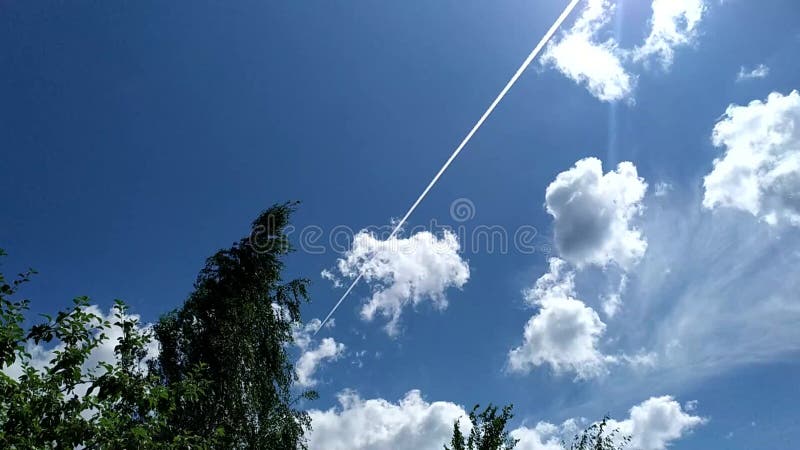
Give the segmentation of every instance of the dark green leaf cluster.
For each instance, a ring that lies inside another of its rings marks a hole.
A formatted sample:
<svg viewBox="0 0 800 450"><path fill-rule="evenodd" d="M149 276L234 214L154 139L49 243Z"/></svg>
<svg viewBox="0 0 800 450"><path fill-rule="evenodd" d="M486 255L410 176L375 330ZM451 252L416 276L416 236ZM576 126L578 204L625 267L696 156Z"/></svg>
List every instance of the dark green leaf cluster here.
<svg viewBox="0 0 800 450"><path fill-rule="evenodd" d="M490 404L483 412L477 413L479 406L475 406L469 415L472 428L467 438L463 434L458 420L454 423L453 435L449 446L445 445L445 450L512 450L519 441L511 438L506 430L509 420L514 416L511 414L512 406L505 406L498 415L498 409ZM606 417L601 421L594 424L575 436L571 444L562 441L562 447L566 450L622 450L627 447L631 440L630 436L622 436L617 428L608 432L610 418Z"/></svg>
<svg viewBox="0 0 800 450"><path fill-rule="evenodd" d="M609 431L607 430L610 418L604 416L603 420L590 426L586 429L574 437L573 441L569 446L565 443L562 444L565 449L570 450L623 450L630 442L630 436L621 436L620 431L616 429Z"/></svg>
<svg viewBox="0 0 800 450"><path fill-rule="evenodd" d="M254 221L250 235L209 258L197 279L194 290L182 307L162 317L152 330L143 329L124 303L118 301L109 320L95 313L84 296L75 300L73 306L28 329L24 328L28 301L13 301L19 285L27 281L33 270L8 283L0 276L0 448L19 449L73 448L100 449L200 449L211 448L294 449L306 447L303 435L310 427L309 415L295 407L299 400L317 398L313 391L297 393L291 389L296 377L287 349L292 342L292 326L300 320L300 304L307 299L307 280L282 281L283 258L291 250L285 231L296 204L272 206ZM108 345L109 335L119 336L114 344L113 361L97 361L97 348ZM35 360L29 352L39 345L50 349L50 361ZM159 341L158 355L148 352ZM10 368L22 375L9 376Z"/></svg>
<svg viewBox="0 0 800 450"><path fill-rule="evenodd" d="M120 301L115 304L113 322L93 313L86 297L76 298L71 308L59 312L55 317L45 316L45 321L26 330L24 326L28 300L16 301L12 299L20 285L29 279L30 271L9 284L0 273L0 368L7 371L13 364L22 374L12 377L0 371L0 448L17 449L75 449L177 449L214 447L218 436L199 436L183 430L172 429L167 420L179 404L196 401L207 388L207 383L200 380L196 373L177 384L165 386L156 374L146 366L147 351L152 339L149 333L140 330L136 319L128 315L126 306ZM107 341L112 331L120 335L114 348L114 363L99 361L92 366L92 353ZM53 348L50 361L34 365L29 350L37 345L47 345Z"/></svg>
<svg viewBox="0 0 800 450"><path fill-rule="evenodd" d="M510 437L506 427L509 420L513 417L512 411L513 405L505 406L498 415L498 408L490 404L486 409L478 414L479 405L475 406L469 415L472 428L469 435L466 439L460 429L459 421L455 421L453 436L449 447L445 445L445 450L512 450L518 442Z"/></svg>
<svg viewBox="0 0 800 450"><path fill-rule="evenodd" d="M180 383L192 374L196 367L203 366L209 381L209 393L199 402L177 412L170 421L173 426L206 435L220 428L224 433L224 448L292 449L304 446L303 433L311 424L307 414L294 408L297 398L293 398L291 388L296 376L286 348L292 341L292 323L300 320L300 304L307 299L307 280L300 279L284 282L281 277L283 266L282 258L291 250L285 231L296 204L275 205L263 213L254 221L250 235L210 257L197 279L194 291L181 308L162 317L154 329L161 345L159 371L167 384ZM305 392L299 398L314 398L314 392Z"/></svg>

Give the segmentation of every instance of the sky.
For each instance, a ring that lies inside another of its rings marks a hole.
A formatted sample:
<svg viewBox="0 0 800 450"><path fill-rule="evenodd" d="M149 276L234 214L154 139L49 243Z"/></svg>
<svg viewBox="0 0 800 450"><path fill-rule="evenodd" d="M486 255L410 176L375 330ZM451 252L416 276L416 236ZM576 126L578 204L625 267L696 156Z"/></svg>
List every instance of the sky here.
<svg viewBox="0 0 800 450"><path fill-rule="evenodd" d="M564 0L349 2L180 1L74 2L0 0L0 246L8 252L2 270L11 274L32 266L40 272L24 290L35 312L51 312L86 294L104 312L120 297L147 323L182 303L206 257L248 234L249 224L265 207L289 200L302 201L289 232L297 251L287 259L287 277L309 277L312 297L295 332L298 384L320 391L320 399L303 405L312 417L311 449L441 449L455 422L476 403L514 404L513 434L522 450L555 450L560 439L608 413L641 450L787 448L800 438L800 202L800 6L795 0L583 0L393 240L385 238L567 4ZM327 326L319 323L359 273L364 276Z"/></svg>

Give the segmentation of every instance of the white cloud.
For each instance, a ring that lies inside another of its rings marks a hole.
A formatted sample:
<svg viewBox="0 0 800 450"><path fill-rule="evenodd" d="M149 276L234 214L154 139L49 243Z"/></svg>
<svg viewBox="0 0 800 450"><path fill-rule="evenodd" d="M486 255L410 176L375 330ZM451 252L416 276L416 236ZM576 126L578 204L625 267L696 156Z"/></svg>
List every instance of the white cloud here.
<svg viewBox="0 0 800 450"><path fill-rule="evenodd" d="M617 313L621 307L622 303L621 294L618 292L614 292L609 294L602 299L602 309L607 318L613 318Z"/></svg>
<svg viewBox="0 0 800 450"><path fill-rule="evenodd" d="M353 391L348 390L338 394L339 406L325 411L311 410L312 429L308 436L310 450L439 450L451 439L454 422L458 419L462 432L468 434L471 428L466 411L455 403L443 401L427 402L418 390L409 391L399 402L395 403L379 398L366 400L362 399ZM684 410L669 396L650 399L631 408L629 417L621 421L612 421L608 429L619 428L622 435L631 435L633 447L639 450L661 450L707 421ZM516 450L561 450L561 440L568 442L585 427L586 420L577 418L564 421L560 426L542 420L533 427L521 426L510 431L510 437L519 440Z"/></svg>
<svg viewBox="0 0 800 450"><path fill-rule="evenodd" d="M442 310L447 307L446 289L453 287L460 288L468 281L470 274L469 267L459 254L460 246L455 235L447 230L440 239L428 232L419 232L408 238L393 238L388 241L379 240L372 234L362 231L355 236L352 248L338 262L338 269L342 276L353 279L362 273L364 281L373 287L373 297L360 309L363 320L371 320L378 314L388 319L385 329L391 336L399 333L399 319L404 308L428 301L436 308Z"/></svg>
<svg viewBox="0 0 800 450"><path fill-rule="evenodd" d="M308 411L312 421L312 429L309 434L309 449L314 450L438 450L451 438L455 420L460 419L463 431L468 432L469 424L466 413L462 407L450 402L426 402L419 391L411 390L396 404L383 399L362 400L355 392L348 391L338 394L340 406L326 411L314 410Z"/></svg>
<svg viewBox="0 0 800 450"><path fill-rule="evenodd" d="M361 368L363 368L364 364L363 358L364 358L367 352L366 350L360 350L362 351L357 351L353 354L353 358L351 362L351 364L355 366L360 369Z"/></svg>
<svg viewBox="0 0 800 450"><path fill-rule="evenodd" d="M740 82L748 80L756 79L760 79L764 78L768 76L770 72L770 68L764 64L760 64L752 69L747 69L742 65L737 76L737 81Z"/></svg>
<svg viewBox="0 0 800 450"><path fill-rule="evenodd" d="M575 298L574 273L567 268L565 262L553 257L550 261L550 271L538 280L533 288L526 293L526 300L531 304L540 307L538 313L531 318L525 326L523 344L508 353L508 366L511 371L525 373L538 366L549 364L557 374L566 371L575 372L577 379L586 379L602 375L607 372L607 364L613 362L615 358L603 355L597 348L598 341L605 331L606 327L596 312L581 301Z"/></svg>
<svg viewBox="0 0 800 450"><path fill-rule="evenodd" d="M609 0L590 0L574 26L557 41L550 44L542 57L542 64L553 66L566 76L579 84L585 85L590 93L602 101L617 101L629 97L635 86L635 77L631 76L623 66L622 59L625 53L614 39L610 38L602 42L597 41L597 33L608 24L614 9Z"/></svg>
<svg viewBox="0 0 800 450"><path fill-rule="evenodd" d="M704 179L705 193L703 205L710 209L725 207L746 211L772 225L783 223L800 226L800 95L796 90L787 95L771 93L765 102L756 100L745 106L730 105L725 115L715 126L712 137L714 145L725 148L725 153L714 161L713 169Z"/></svg>
<svg viewBox="0 0 800 450"><path fill-rule="evenodd" d="M622 294L624 293L627 286L628 278L626 274L622 274L618 285L616 289L602 298L602 310L607 317L612 318L615 316L622 306Z"/></svg>
<svg viewBox="0 0 800 450"><path fill-rule="evenodd" d="M668 204L650 203L642 228L647 232L650 247L645 257L630 274L630 280L625 297L625 320L616 321L614 326L615 348L639 350L652 354L656 370L612 374L596 401L602 405L613 399L631 400L631 396L649 394L655 382L662 389L684 389L743 366L764 364L789 359L800 350L800 305L797 295L800 290L800 253L793 250L800 247L800 235L791 228L776 229L746 218L734 210L721 210L712 215L702 212L700 198L690 199L681 198Z"/></svg>
<svg viewBox="0 0 800 450"><path fill-rule="evenodd" d="M633 53L634 61L646 61L652 58L658 59L664 68L670 68L674 58L674 49L691 43L696 34L698 26L706 9L705 5L703 0L653 0L652 7L652 16L650 22L650 33L642 46L636 48Z"/></svg>
<svg viewBox="0 0 800 450"><path fill-rule="evenodd" d="M310 349L303 352L296 365L296 372L298 376L298 384L304 387L308 387L316 385L318 381L312 377L323 360L336 360L342 355L345 349L344 344L338 343L332 338L324 338L316 348Z"/></svg>
<svg viewBox="0 0 800 450"><path fill-rule="evenodd" d="M579 432L578 427L574 420L570 420L559 426L546 422L539 422L535 427L531 428L524 426L515 429L510 432L510 436L514 439L520 440L514 450L563 450L561 443L562 440L568 441L575 432Z"/></svg>
<svg viewBox="0 0 800 450"><path fill-rule="evenodd" d="M573 168L559 174L546 190L546 209L554 218L554 238L561 257L579 267L591 264L604 267L613 262L624 270L630 269L644 255L648 244L641 232L630 223L642 212L642 201L648 186L638 175L636 167L631 162L621 162L616 170L603 174L602 162L596 158L586 158L577 162Z"/></svg>
<svg viewBox="0 0 800 450"><path fill-rule="evenodd" d="M632 356L625 353L621 354L619 358L633 368L642 371L656 367L659 361L658 356L655 352L645 352L644 350L640 350L639 352L632 355Z"/></svg>
<svg viewBox="0 0 800 450"><path fill-rule="evenodd" d="M294 344L301 350L305 350L311 346L313 342L313 335L321 328L321 320L316 318L309 321L305 324L294 322L291 324L292 328L292 336ZM335 318L326 323L326 328L333 328L335 325ZM273 311L278 305L273 303L273 304Z"/></svg>
<svg viewBox="0 0 800 450"><path fill-rule="evenodd" d="M671 396L651 398L631 408L628 419L622 420L610 420L606 429L609 432L618 429L617 439L628 436L632 439L629 448L639 450L663 450L673 442L683 437L693 429L705 423L706 419L691 415L689 410L685 411ZM584 419L570 419L559 425L541 421L533 428L522 426L512 431L510 436L520 440L516 450L561 450L560 441L570 442L575 435L585 429L587 424Z"/></svg>
<svg viewBox="0 0 800 450"><path fill-rule="evenodd" d="M653 0L649 34L641 45L630 50L621 48L617 39L605 36L610 22L616 12L616 8L611 0L590 0L573 26L548 46L542 57L542 64L552 66L577 83L586 87L598 100L610 102L626 99L632 103L632 95L637 83L637 76L630 66L633 62L644 62L646 68L651 60L657 60L663 69L667 69L672 65L676 48L691 44L697 34L697 29L706 10L704 0Z"/></svg>
<svg viewBox="0 0 800 450"><path fill-rule="evenodd" d="M631 436L631 442L630 447L640 450L665 450L671 442L680 438L695 428L705 423L706 419L691 415L689 411L684 411L679 403L669 396L651 398L640 404L631 408L629 419L622 421L609 421L609 429L619 429L621 436Z"/></svg>
<svg viewBox="0 0 800 450"><path fill-rule="evenodd" d="M301 350L301 355L295 365L295 371L298 377L297 382L299 386L306 387L315 386L318 381L313 377L324 361L334 361L340 358L344 353L346 348L344 344L338 343L332 338L324 338L318 345L314 345L313 334L320 329L321 321L318 319L313 319L304 325L294 324L292 333L295 345ZM333 327L334 323L330 320L325 327Z"/></svg>
<svg viewBox="0 0 800 450"><path fill-rule="evenodd" d="M343 285L340 279L328 269L324 269L323 271L322 269L320 276L324 279L332 282L334 287L335 288L339 288L343 286Z"/></svg>
<svg viewBox="0 0 800 450"><path fill-rule="evenodd" d="M661 181L656 184L654 188L654 195L657 197L664 197L674 190L674 186L668 182Z"/></svg>

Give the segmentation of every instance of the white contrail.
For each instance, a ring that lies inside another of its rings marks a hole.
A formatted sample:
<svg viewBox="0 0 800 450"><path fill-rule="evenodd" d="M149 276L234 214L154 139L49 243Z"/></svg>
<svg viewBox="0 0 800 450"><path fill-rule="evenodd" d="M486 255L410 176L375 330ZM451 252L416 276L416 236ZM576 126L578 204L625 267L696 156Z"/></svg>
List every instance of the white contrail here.
<svg viewBox="0 0 800 450"><path fill-rule="evenodd" d="M468 143L517 81L522 74L537 56L581 0L572 0L532 51L502 90L448 159L403 217L397 224L387 240L393 239L411 215L428 194L443 174ZM348 288L323 321L315 334L319 332L362 278L364 273L360 273Z"/></svg>

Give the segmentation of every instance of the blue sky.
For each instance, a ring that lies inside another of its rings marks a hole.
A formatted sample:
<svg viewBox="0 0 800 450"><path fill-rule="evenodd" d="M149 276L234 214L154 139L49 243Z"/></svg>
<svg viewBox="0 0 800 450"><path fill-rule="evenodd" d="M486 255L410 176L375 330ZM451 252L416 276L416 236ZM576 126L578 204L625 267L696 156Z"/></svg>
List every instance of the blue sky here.
<svg viewBox="0 0 800 450"><path fill-rule="evenodd" d="M792 91L800 88L800 6L793 0L681 0L674 12L661 0L583 1L539 60L531 66L412 217L400 242L413 251L387 253L366 235L353 247L333 248L328 240L335 230L385 226L403 214L565 6L562 0L485 2L444 0L433 2L7 2L0 3L0 194L3 206L0 243L7 251L6 273L32 265L41 273L26 289L36 311L51 311L82 294L104 308L122 297L148 322L183 302L205 257L244 235L256 213L276 202L302 200L295 218L295 244L319 226L323 251L297 251L287 262L290 275L311 277L313 302L304 309L305 320L324 317L343 291L320 275L325 269L346 284L349 276L368 269L372 280L357 287L335 316L335 324L294 350L320 358L310 363L321 399L306 406L316 411L312 448L374 448L439 448L455 417L475 403L515 403L515 427L527 449L545 449L576 420L610 414L647 449L743 449L784 447L800 438L800 375L799 222L800 101ZM459 235L453 244L433 222L472 235L479 226L497 226L509 233L534 227L533 251L475 249ZM400 304L397 326L390 335L379 312ZM470 208L468 221L457 221L450 209L457 200ZM382 437L362 421L404 432ZM618 295L618 311L607 315L608 296ZM378 306L374 319L364 321L363 306ZM569 320L570 326L552 328L548 318ZM418 225L430 230L434 241L412 231ZM535 321L534 332L526 341L523 329ZM377 253L386 263L369 263ZM523 348L514 363L510 351Z"/></svg>

